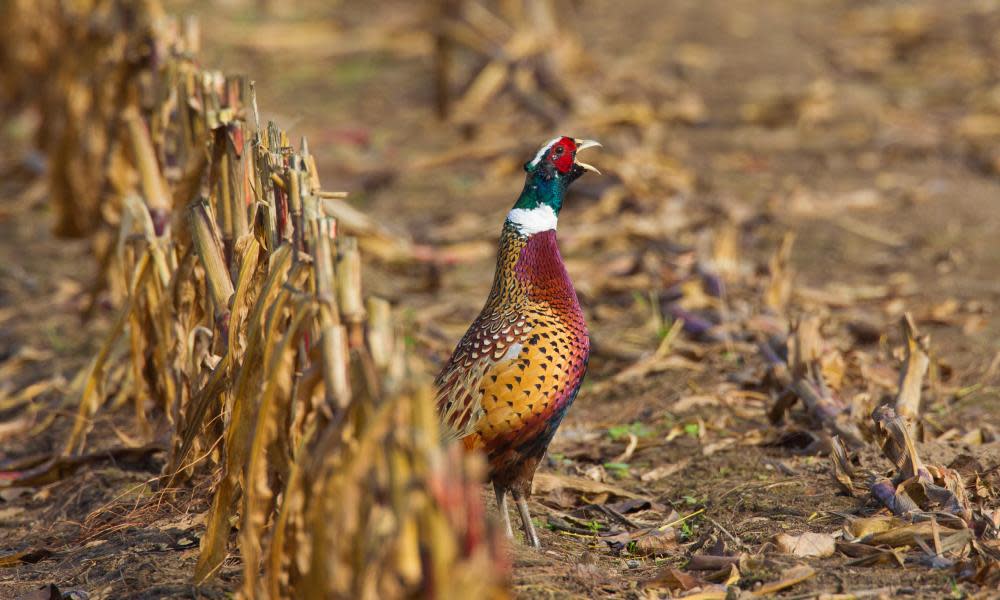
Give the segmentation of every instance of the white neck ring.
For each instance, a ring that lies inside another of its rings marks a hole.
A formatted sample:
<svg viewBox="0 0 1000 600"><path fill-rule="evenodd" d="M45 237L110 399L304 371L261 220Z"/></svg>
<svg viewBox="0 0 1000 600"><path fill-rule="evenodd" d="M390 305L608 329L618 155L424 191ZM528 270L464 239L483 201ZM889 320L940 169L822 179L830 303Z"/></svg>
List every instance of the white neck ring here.
<svg viewBox="0 0 1000 600"><path fill-rule="evenodd" d="M557 216L552 208L546 205L542 205L537 207L529 209L514 208L508 213L507 218L523 235L530 235L544 231L553 230L557 229Z"/></svg>

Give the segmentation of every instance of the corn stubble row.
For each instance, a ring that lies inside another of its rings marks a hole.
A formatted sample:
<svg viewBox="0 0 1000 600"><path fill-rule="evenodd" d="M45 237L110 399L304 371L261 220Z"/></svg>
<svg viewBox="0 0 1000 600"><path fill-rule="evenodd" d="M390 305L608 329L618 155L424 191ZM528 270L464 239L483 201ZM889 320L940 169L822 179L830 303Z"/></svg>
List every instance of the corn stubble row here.
<svg viewBox="0 0 1000 600"><path fill-rule="evenodd" d="M483 464L441 444L429 389L407 358L387 301L362 297L359 241L341 232L327 205L344 195L323 191L305 139L297 151L273 122L260 128L252 88L245 79L200 69L194 62L198 35L196 23L173 20L152 0L12 1L4 17L18 53L4 58L28 79L50 67L56 71L35 98L43 117L39 143L48 156L54 204L61 233L91 236L102 259L102 275L121 311L83 378L81 403L63 453L81 453L95 414L107 401L132 405L142 435L169 438L165 487L173 488L194 477L219 476L194 578L201 583L217 573L227 555L231 525L238 514L238 544L244 567L242 595L247 598L400 597L503 597L506 571L497 534L487 522L480 492ZM27 83L7 80L8 90Z"/></svg>

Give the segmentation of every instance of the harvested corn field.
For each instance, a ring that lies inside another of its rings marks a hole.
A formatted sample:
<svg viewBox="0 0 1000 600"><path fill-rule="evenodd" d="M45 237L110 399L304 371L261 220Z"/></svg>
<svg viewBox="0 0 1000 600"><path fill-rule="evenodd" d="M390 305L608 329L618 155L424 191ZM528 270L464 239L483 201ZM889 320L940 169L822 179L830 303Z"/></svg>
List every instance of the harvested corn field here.
<svg viewBox="0 0 1000 600"><path fill-rule="evenodd" d="M342 3L91 1L14 2L3 6L0 259L0 598L772 597L993 597L1000 582L1000 323L1000 211L1000 5L951 3L480 1ZM541 329L496 353L506 357L583 357L586 375L568 358L563 388L534 371L491 371L500 385L525 386L529 416L501 452L473 415L502 428L504 402L475 401L481 346L458 344L479 314L505 315L534 296L490 295L497 257L549 235L548 209L561 217L558 245L589 341L583 346L561 296L532 306ZM511 540L487 479L522 491L510 499ZM570 188L546 197L518 192L564 176ZM537 463L533 478L497 466Z"/></svg>

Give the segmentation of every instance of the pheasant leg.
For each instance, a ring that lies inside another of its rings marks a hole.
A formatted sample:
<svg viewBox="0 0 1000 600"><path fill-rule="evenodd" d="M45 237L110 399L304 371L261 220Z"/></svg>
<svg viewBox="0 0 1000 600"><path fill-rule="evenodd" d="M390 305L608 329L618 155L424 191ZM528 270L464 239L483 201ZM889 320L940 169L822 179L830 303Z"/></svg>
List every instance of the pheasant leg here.
<svg viewBox="0 0 1000 600"><path fill-rule="evenodd" d="M520 493L512 490L513 495L519 511L527 543L535 548L540 548L541 545L534 526L527 503L526 497Z"/></svg>
<svg viewBox="0 0 1000 600"><path fill-rule="evenodd" d="M505 532L508 538L513 538L513 532L507 504L507 489L496 483L494 483L494 489L497 501L497 507L502 517L505 529Z"/></svg>

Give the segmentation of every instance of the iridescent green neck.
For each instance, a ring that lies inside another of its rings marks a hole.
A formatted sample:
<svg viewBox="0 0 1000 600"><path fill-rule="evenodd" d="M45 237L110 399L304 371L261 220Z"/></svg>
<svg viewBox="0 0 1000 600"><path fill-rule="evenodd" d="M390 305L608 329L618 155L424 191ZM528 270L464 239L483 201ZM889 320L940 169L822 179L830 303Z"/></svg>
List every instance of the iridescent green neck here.
<svg viewBox="0 0 1000 600"><path fill-rule="evenodd" d="M545 206L549 207L557 216L561 210L566 190L566 182L564 178L555 176L547 176L544 172L529 173L526 179L524 187L513 209L529 210Z"/></svg>

